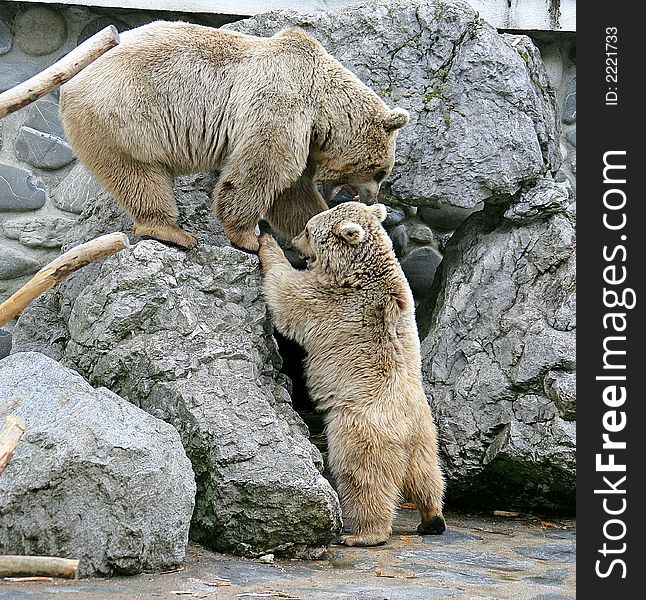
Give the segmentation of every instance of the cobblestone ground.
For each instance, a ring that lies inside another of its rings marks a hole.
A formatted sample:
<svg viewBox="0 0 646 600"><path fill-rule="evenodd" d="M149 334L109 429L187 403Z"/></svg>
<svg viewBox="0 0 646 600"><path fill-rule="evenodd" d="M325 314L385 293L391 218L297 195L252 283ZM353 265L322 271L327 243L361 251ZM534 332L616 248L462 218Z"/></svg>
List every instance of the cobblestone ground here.
<svg viewBox="0 0 646 600"><path fill-rule="evenodd" d="M571 520L542 520L538 517L507 517L446 514L448 529L443 536L419 536L414 533L418 515L415 510L401 509L396 517L394 539L385 546L369 549L332 546L324 560L310 562L278 559L273 562L240 559L211 552L197 545L190 545L185 564L178 570L170 573L122 578L30 583L0 583L0 600L36 600L72 598L76 600L124 600L202 598L221 600L291 599L297 600L436 600L447 598L454 600L569 600L575 598L575 522Z"/></svg>

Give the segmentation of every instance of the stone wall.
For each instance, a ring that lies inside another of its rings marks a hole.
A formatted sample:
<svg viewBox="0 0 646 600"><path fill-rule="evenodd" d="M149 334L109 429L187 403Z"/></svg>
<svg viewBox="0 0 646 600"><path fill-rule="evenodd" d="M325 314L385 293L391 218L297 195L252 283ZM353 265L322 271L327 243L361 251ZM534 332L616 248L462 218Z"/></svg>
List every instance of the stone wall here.
<svg viewBox="0 0 646 600"><path fill-rule="evenodd" d="M85 177L65 139L58 116L57 96L55 92L0 121L0 301L4 300L28 280L33 273L59 253L62 239L82 210L86 198L94 195L96 183L89 179L86 187L77 185L79 177ZM161 18L178 19L216 26L240 19L235 16L172 13L56 5L0 3L0 92L41 71L90 35L111 23L121 31ZM441 211L432 206L397 206L390 197L381 199L391 204L386 225L415 295L420 299L428 293L446 244L452 233L470 213L481 208L482 203L472 208L444 207ZM559 101L562 115L561 152L564 158L559 178L576 182L576 74L575 33L553 32L530 32L540 51Z"/></svg>

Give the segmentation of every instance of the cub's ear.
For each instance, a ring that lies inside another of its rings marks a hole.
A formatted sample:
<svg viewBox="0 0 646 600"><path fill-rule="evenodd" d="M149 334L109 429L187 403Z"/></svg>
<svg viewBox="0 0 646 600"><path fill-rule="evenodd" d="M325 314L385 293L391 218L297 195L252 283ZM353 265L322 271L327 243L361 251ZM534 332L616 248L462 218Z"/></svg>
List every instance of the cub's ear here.
<svg viewBox="0 0 646 600"><path fill-rule="evenodd" d="M393 131L399 129L403 127L408 123L410 119L409 114L406 110L400 108L396 108L391 111L389 116L385 119L384 123L384 127L387 132Z"/></svg>
<svg viewBox="0 0 646 600"><path fill-rule="evenodd" d="M378 218L381 223L386 219L387 215L387 209L383 204L377 203L365 207L370 213Z"/></svg>
<svg viewBox="0 0 646 600"><path fill-rule="evenodd" d="M338 230L338 234L349 243L353 245L357 245L365 239L365 231L362 226L357 223L352 222L348 220L343 220L339 225Z"/></svg>

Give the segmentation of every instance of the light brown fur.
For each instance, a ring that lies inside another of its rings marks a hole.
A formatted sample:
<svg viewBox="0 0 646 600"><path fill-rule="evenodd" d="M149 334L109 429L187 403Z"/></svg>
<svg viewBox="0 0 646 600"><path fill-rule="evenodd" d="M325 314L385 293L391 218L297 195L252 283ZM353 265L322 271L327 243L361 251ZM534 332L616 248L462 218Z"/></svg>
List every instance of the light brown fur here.
<svg viewBox="0 0 646 600"><path fill-rule="evenodd" d="M362 202L375 200L381 182L393 168L396 131L408 122L408 114L400 109L390 110L379 97L327 53L319 43L302 31L287 28L269 39L185 23L157 22L123 33L119 45L92 63L61 88L61 115L66 135L76 154L134 219L134 232L188 247L195 246L196 238L176 225L177 213L170 180L176 174L214 170L221 172L214 194L214 209L233 244L254 251L259 247L254 228L264 216L279 230L290 237L301 231L310 217L328 207L314 185L351 183L358 189Z"/></svg>
<svg viewBox="0 0 646 600"><path fill-rule="evenodd" d="M437 459L436 431L421 379L420 348L414 316L414 305L410 289L392 249L392 245L381 224L386 212L382 205L367 206L351 201L314 216L292 244L310 261L310 270L300 271L293 269L274 239L266 235L261 236L259 254L264 274L263 290L278 331L301 344L307 352L306 367L307 384L312 398L325 414L330 468L337 481L345 521L353 526L353 533L342 539L347 545L374 545L383 543L390 537L393 516L401 492L416 503L421 515L420 533L442 533L445 527L442 511L444 480Z"/></svg>

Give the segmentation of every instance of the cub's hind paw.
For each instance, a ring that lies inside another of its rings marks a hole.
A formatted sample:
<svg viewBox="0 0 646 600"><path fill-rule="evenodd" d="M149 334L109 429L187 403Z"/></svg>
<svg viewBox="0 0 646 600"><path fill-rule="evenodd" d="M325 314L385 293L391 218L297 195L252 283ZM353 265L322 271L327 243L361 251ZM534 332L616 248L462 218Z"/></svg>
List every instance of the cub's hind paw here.
<svg viewBox="0 0 646 600"><path fill-rule="evenodd" d="M436 515L427 521L422 523L418 526L417 531L420 535L428 535L426 534L437 535L442 534L446 529L446 524L444 519L442 515Z"/></svg>
<svg viewBox="0 0 646 600"><path fill-rule="evenodd" d="M347 546L378 546L386 544L390 536L383 534L350 534L341 536L340 543Z"/></svg>

